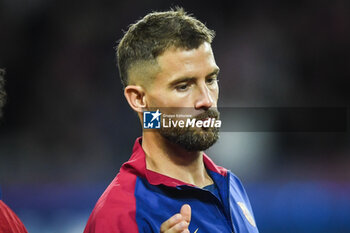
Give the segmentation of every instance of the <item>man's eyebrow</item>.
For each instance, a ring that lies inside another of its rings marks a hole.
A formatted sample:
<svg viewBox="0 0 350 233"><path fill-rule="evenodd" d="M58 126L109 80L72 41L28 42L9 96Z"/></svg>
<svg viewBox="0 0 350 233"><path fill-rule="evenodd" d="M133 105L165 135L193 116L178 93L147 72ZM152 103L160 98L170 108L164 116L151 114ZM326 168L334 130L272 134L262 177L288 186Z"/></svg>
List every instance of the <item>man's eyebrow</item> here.
<svg viewBox="0 0 350 233"><path fill-rule="evenodd" d="M170 82L169 86L173 86L179 83L192 81L193 80L196 78L192 77L179 77L181 78L176 78L178 79L171 81L173 82Z"/></svg>
<svg viewBox="0 0 350 233"><path fill-rule="evenodd" d="M178 78L169 83L169 86L173 86L179 83L192 81L193 80L197 78L194 77L182 77ZM215 68L213 72L212 72L205 76L208 77L215 75L218 75L220 71L220 69L219 68Z"/></svg>
<svg viewBox="0 0 350 233"><path fill-rule="evenodd" d="M218 75L220 71L220 69L218 68L214 68L216 69L205 77L209 77L214 75Z"/></svg>

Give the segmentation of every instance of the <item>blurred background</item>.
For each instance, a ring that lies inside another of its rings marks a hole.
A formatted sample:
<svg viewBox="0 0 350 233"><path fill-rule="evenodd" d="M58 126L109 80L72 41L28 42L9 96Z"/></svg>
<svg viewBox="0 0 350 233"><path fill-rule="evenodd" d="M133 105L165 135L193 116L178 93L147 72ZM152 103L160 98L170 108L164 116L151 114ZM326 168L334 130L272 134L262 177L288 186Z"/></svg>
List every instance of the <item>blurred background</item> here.
<svg viewBox="0 0 350 233"><path fill-rule="evenodd" d="M0 127L0 183L3 199L20 217L30 233L75 233L82 232L90 213L99 197L118 171L122 163L129 159L135 138L141 135L141 128L135 115L128 106L123 96L116 63L114 47L129 25L153 10L166 10L177 5L182 6L212 29L216 30L217 35L212 45L217 63L221 69L220 78L220 106L233 107L287 107L298 106L349 107L350 51L350 0L322 1L318 0L298 1L231 1L227 0L207 1L171 1L163 0L141 1L130 0L126 1L97 0L77 1L38 0L0 0L0 68L6 68L8 100ZM260 232L277 233L341 233L350 232L350 155L349 130L342 132L222 132L219 142L207 152L217 164L225 166L241 178L249 195Z"/></svg>

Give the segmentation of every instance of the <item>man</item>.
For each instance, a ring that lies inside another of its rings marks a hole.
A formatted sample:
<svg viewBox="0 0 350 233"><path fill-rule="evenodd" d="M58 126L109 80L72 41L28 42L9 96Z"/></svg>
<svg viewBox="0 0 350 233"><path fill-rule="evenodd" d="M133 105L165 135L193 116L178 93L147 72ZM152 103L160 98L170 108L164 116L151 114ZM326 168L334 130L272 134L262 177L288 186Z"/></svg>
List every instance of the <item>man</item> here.
<svg viewBox="0 0 350 233"><path fill-rule="evenodd" d="M258 232L256 227L249 200L239 179L224 168L215 165L203 152L218 140L218 127L202 127L197 127L162 127L150 130L144 128L142 137L136 140L130 160L123 165L119 173L99 199L89 219L84 232L89 233L142 232L162 232L166 233L183 232L233 232L237 233ZM120 42L117 49L118 65L126 99L133 110L137 112L142 123L144 110L155 110L152 121L171 108L173 113L183 113L184 109L189 111L192 119L204 122L209 119L218 120L219 114L216 109L219 91L217 80L219 69L215 62L211 47L214 33L198 20L188 15L180 8L172 11L151 13L130 27Z"/></svg>
<svg viewBox="0 0 350 233"><path fill-rule="evenodd" d="M0 233L27 233L27 231L24 226L20 220L16 215L1 199L1 189L0 192ZM5 71L2 69L0 69L0 119L2 115L2 107L4 106L6 98L6 93L4 89L4 77Z"/></svg>

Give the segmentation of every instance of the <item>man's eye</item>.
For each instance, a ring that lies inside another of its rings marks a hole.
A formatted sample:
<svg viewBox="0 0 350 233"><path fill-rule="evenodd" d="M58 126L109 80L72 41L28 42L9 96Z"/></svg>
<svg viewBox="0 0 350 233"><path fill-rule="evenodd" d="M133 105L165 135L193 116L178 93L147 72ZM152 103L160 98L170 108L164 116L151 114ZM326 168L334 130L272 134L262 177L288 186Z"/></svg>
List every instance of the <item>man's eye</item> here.
<svg viewBox="0 0 350 233"><path fill-rule="evenodd" d="M210 85L216 83L219 81L217 78L209 78L205 81Z"/></svg>
<svg viewBox="0 0 350 233"><path fill-rule="evenodd" d="M189 85L187 84L184 84L176 86L176 90L179 91L186 91L188 89Z"/></svg>

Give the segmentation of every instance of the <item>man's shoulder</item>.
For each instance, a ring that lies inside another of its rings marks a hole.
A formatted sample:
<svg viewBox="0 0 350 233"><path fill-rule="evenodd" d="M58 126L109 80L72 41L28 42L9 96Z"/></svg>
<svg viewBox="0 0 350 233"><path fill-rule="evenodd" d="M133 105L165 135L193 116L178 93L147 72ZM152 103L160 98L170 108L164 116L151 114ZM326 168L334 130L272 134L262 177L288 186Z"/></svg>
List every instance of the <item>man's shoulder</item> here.
<svg viewBox="0 0 350 233"><path fill-rule="evenodd" d="M134 193L137 176L131 173L121 170L109 185L99 199L96 205L95 209L102 210L119 207L125 203L129 204L135 201ZM130 208L130 205L124 206Z"/></svg>
<svg viewBox="0 0 350 233"><path fill-rule="evenodd" d="M242 189L243 188L244 190L243 185L243 184L240 178L235 174L232 171L228 170L227 171L227 175L229 179L231 185L233 185L237 186Z"/></svg>
<svg viewBox="0 0 350 233"><path fill-rule="evenodd" d="M91 214L86 227L84 233L96 232L124 232L120 229L135 228L135 223L136 203L134 193L137 176L131 173L122 170L118 174L113 180L101 196L97 202Z"/></svg>

